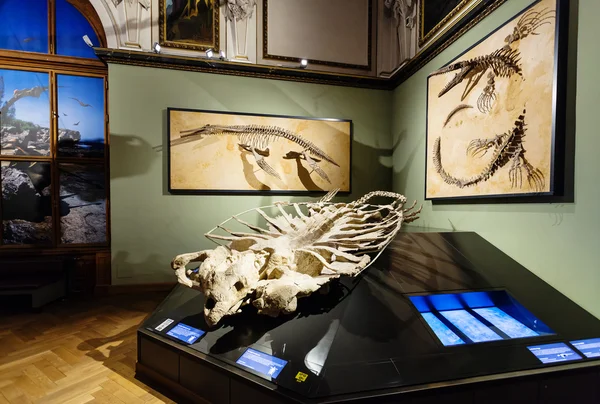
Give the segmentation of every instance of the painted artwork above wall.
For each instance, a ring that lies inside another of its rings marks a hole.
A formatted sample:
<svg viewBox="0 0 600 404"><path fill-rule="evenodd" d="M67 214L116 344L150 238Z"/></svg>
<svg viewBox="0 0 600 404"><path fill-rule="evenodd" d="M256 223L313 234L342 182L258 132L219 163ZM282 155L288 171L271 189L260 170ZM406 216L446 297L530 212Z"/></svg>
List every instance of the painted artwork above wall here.
<svg viewBox="0 0 600 404"><path fill-rule="evenodd" d="M337 189L346 193L351 192L351 160L352 122L348 120L294 117L180 109L170 108L168 112L169 146L169 190L173 193L221 193L236 192L240 193L273 192L288 194L327 191Z"/></svg>
<svg viewBox="0 0 600 404"><path fill-rule="evenodd" d="M564 140L564 85L566 70L559 66L559 60L564 60L566 27L557 23L563 0L542 0L525 10L444 67L431 73L428 79L427 114L427 150L426 195L428 199L555 195L560 186L560 145Z"/></svg>
<svg viewBox="0 0 600 404"><path fill-rule="evenodd" d="M159 0L159 45L168 47L203 51L208 49L219 50L219 0Z"/></svg>

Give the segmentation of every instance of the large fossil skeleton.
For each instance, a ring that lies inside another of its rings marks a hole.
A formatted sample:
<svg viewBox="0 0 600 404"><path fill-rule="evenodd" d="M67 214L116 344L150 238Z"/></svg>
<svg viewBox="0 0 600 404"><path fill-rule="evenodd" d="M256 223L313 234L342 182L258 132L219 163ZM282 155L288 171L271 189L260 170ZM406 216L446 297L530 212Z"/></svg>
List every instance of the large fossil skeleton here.
<svg viewBox="0 0 600 404"><path fill-rule="evenodd" d="M351 203L335 203L331 202L337 191L332 191L317 202L290 203L280 202L267 208L275 209L279 214L272 218L263 211L268 207L251 209L227 220L205 235L219 244L218 248L179 255L171 263L181 284L200 290L205 294L204 316L208 326L215 326L223 317L239 313L242 306L252 304L260 313L275 317L296 311L298 298L305 297L318 290L332 280L343 275L356 276L371 264L394 238L402 224L416 220L421 209L414 210L415 204L405 209L406 198L400 194L382 191L374 191ZM249 212L255 212L267 222L267 228L262 228L238 217ZM253 232L231 230L224 226L231 221L242 225ZM382 205L373 205L368 202L375 197L389 198L392 202ZM197 269L185 268L190 262L202 262ZM226 235L216 234L216 229L223 231Z"/></svg>
<svg viewBox="0 0 600 404"><path fill-rule="evenodd" d="M487 72L487 83L477 101L478 109L484 113L490 112L496 97L496 78L510 78L516 74L522 77L522 70L520 64L520 50L511 48L514 44L530 35L538 35L535 31L555 17L555 11L546 9L539 11L533 9L523 14L517 23L512 33L505 38L505 46L489 54L462 61L455 62L432 73L431 76L445 74L459 70L456 74L439 93L437 97L441 97L462 82L468 80L460 100L463 101Z"/></svg>
<svg viewBox="0 0 600 404"><path fill-rule="evenodd" d="M466 80L466 85L461 97L462 102L487 72L488 81L477 101L477 108L483 113L489 113L496 98L496 77L510 78L516 75L523 77L523 70L520 63L519 41L529 36L538 35L537 30L555 17L555 11L546 8L539 11L532 9L523 14L510 34L505 38L503 47L489 54L453 63L432 73L431 76L446 74L458 70L456 74L439 92L438 97L442 97L456 86ZM524 176L531 189L537 192L544 190L545 182L543 173L529 162L525 156L526 152L523 143L525 136L525 108L517 120L512 129L505 133L489 138L482 138L471 140L465 153L472 158L482 158L489 150L492 158L480 173L470 178L458 178L447 172L442 163L440 137L435 139L433 149L433 166L445 183L461 188L476 185L489 179L502 167L509 165L508 175L511 187L522 188ZM462 110L473 107L466 104L460 104L449 113L443 124L444 128L453 116Z"/></svg>
<svg viewBox="0 0 600 404"><path fill-rule="evenodd" d="M475 185L488 179L500 168L510 164L509 173L509 178L512 187L522 187L524 173L530 187L538 192L544 188L544 177L541 171L530 164L525 156L526 151L523 146L523 140L525 136L525 109L515 122L513 129L503 134L488 138L471 140L467 148L467 154L473 157L481 157L491 150L492 159L478 175L465 179L457 178L446 172L441 162L441 138L435 138L433 160L435 169L446 183L462 188Z"/></svg>
<svg viewBox="0 0 600 404"><path fill-rule="evenodd" d="M453 88L465 80L468 80L460 100L464 100L469 93L474 88L485 73L489 71L487 84L478 99L477 104L480 111L486 113L491 109L492 103L495 98L495 79L498 77L510 78L515 74L521 75L521 67L519 66L520 54L517 50L502 48L487 55L478 57L463 61L457 62L433 72L431 75L440 75L459 70L451 81L439 92L438 97L441 97Z"/></svg>
<svg viewBox="0 0 600 404"><path fill-rule="evenodd" d="M268 164L264 157L269 157L269 145L274 141L286 139L295 143L304 149L299 154L305 159L311 168L311 173L315 172L324 179L329 182L331 182L323 170L317 164L321 159L339 167L337 163L323 151L314 144L289 130L275 126L253 125L205 125L199 128L181 131L181 138L170 142L174 146L193 140L201 139L207 136L224 136L228 135L237 136L240 142L239 146L252 154L258 166L266 173L276 178L282 179L276 170Z"/></svg>

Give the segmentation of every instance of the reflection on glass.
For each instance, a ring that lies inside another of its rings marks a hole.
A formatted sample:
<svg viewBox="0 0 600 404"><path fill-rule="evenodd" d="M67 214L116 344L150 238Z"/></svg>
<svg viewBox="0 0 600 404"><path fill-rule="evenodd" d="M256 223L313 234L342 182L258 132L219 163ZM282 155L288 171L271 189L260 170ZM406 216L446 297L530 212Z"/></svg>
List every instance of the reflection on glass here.
<svg viewBox="0 0 600 404"><path fill-rule="evenodd" d="M320 340L315 347L310 350L305 357L304 362L305 366L314 374L318 376L321 372L335 338L340 323L339 319L333 320L324 336Z"/></svg>
<svg viewBox="0 0 600 404"><path fill-rule="evenodd" d="M48 53L48 0L0 0L0 49L44 53Z"/></svg>
<svg viewBox="0 0 600 404"><path fill-rule="evenodd" d="M442 343L444 346L448 346L459 345L466 343L452 331L440 320L431 312L422 313L422 315L425 320Z"/></svg>
<svg viewBox="0 0 600 404"><path fill-rule="evenodd" d="M60 157L103 157L104 151L105 117L104 110L104 82L102 78L86 77L63 75L57 75L58 85L58 153Z"/></svg>
<svg viewBox="0 0 600 404"><path fill-rule="evenodd" d="M449 311L441 311L440 314L446 318L463 333L474 342L484 342L488 341L501 340L502 338L497 334L478 320L472 315L465 310L453 310Z"/></svg>
<svg viewBox="0 0 600 404"><path fill-rule="evenodd" d="M48 87L48 74L23 71L0 69L0 153L4 155L17 155L40 156L49 155L50 145L50 105Z"/></svg>
<svg viewBox="0 0 600 404"><path fill-rule="evenodd" d="M500 330L512 338L517 338L538 336L539 334L524 325L497 307L489 307L487 308L481 308L473 310L495 326Z"/></svg>
<svg viewBox="0 0 600 404"><path fill-rule="evenodd" d="M68 244L79 244L102 243L106 242L106 198L104 168L99 165L65 164L61 164L59 168L60 172L60 201L61 243Z"/></svg>
<svg viewBox="0 0 600 404"><path fill-rule="evenodd" d="M56 53L60 55L87 58L96 58L95 54L92 48L88 47L82 39L83 35L88 35L94 46L99 46L100 44L94 30L82 14L72 5L66 0L56 0L56 41L57 49Z"/></svg>
<svg viewBox="0 0 600 404"><path fill-rule="evenodd" d="M51 168L49 163L41 162L14 162L2 161L0 175L2 195L3 244L50 244L52 240L51 181Z"/></svg>

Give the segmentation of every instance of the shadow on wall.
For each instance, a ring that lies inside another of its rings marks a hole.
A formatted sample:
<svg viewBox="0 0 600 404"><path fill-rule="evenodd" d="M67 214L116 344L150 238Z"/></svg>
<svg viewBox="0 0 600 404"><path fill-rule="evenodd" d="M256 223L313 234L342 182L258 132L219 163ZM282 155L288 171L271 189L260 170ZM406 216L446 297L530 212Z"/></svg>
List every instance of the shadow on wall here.
<svg viewBox="0 0 600 404"><path fill-rule="evenodd" d="M110 172L111 180L124 177L130 177L143 174L149 171L151 164L154 159L158 158L158 154L153 150L151 145L141 137L133 135L124 135L111 133L110 138L111 167Z"/></svg>
<svg viewBox="0 0 600 404"><path fill-rule="evenodd" d="M352 196L350 199L356 199L371 191L378 190L392 190L392 168L385 163L392 158L392 150L385 148L376 148L362 144L354 140L352 144Z"/></svg>
<svg viewBox="0 0 600 404"><path fill-rule="evenodd" d="M408 155L408 158L400 164L393 166L393 183L398 184L403 188L407 185L411 169L414 167L414 159L420 151L424 149L425 138L425 134L422 134L417 142L414 142L413 148ZM403 143L408 143L404 140L408 139L406 128L395 137L391 152L393 155L396 151ZM422 198L422 194L414 197ZM404 147L409 146L405 144ZM423 174L423 180L425 178Z"/></svg>
<svg viewBox="0 0 600 404"><path fill-rule="evenodd" d="M155 253L150 254L141 262L129 262L129 252L125 251L117 251L113 256L112 263L113 273L117 279L125 279L147 275L153 275L156 273L155 269L160 261L160 255ZM161 263L161 267L169 269L170 267L170 262L166 263Z"/></svg>

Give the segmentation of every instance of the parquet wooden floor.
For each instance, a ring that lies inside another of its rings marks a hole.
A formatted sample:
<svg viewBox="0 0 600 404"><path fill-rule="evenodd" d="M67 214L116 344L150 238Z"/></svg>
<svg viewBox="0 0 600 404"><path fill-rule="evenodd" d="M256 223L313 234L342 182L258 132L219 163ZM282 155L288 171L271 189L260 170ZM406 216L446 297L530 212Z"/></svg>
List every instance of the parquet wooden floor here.
<svg viewBox="0 0 600 404"><path fill-rule="evenodd" d="M42 313L9 314L0 312L0 404L13 403L67 404L86 403L174 403L170 399L150 388L134 378L134 370L136 359L136 330L143 320L165 297L167 293L146 293L132 296L110 296L88 301L64 301L51 304L45 307Z"/></svg>

